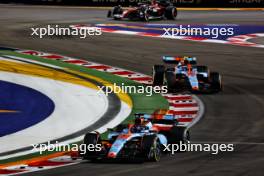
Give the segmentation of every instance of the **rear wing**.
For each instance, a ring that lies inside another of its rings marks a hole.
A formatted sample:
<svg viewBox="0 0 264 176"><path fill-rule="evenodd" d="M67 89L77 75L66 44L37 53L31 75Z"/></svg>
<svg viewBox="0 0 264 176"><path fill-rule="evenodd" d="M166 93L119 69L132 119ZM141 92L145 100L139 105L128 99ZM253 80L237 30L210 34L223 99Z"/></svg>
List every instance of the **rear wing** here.
<svg viewBox="0 0 264 176"><path fill-rule="evenodd" d="M175 121L177 117L175 115L169 114L148 114L140 113L136 113L135 116L135 118L143 118L147 120L162 120Z"/></svg>
<svg viewBox="0 0 264 176"><path fill-rule="evenodd" d="M189 64L194 65L198 62L196 62L196 57L182 56L175 56L177 57L169 56L163 56L162 59L165 63L171 64L175 64L184 63L185 65Z"/></svg>

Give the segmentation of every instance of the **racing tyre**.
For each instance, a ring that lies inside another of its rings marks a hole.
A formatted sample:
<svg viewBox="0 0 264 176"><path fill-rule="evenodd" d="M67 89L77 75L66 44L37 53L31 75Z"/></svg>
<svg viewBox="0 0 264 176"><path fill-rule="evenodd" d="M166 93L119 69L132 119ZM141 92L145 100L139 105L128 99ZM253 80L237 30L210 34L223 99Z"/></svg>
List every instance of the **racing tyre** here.
<svg viewBox="0 0 264 176"><path fill-rule="evenodd" d="M142 152L143 156L147 161L151 161L158 162L160 159L162 150L161 149L161 145L159 140L157 136L155 135L147 135L149 136L144 136L142 142Z"/></svg>
<svg viewBox="0 0 264 176"><path fill-rule="evenodd" d="M122 10L121 6L115 6L113 9L113 14L122 14L123 12L123 8Z"/></svg>
<svg viewBox="0 0 264 176"><path fill-rule="evenodd" d="M144 12L144 19L142 19L146 22L150 21L149 20L149 16L150 16L147 10Z"/></svg>
<svg viewBox="0 0 264 176"><path fill-rule="evenodd" d="M222 90L222 79L221 75L217 72L213 72L211 73L210 74L211 86L214 92L218 92Z"/></svg>
<svg viewBox="0 0 264 176"><path fill-rule="evenodd" d="M110 9L107 14L108 19L109 18L112 17L112 11Z"/></svg>
<svg viewBox="0 0 264 176"><path fill-rule="evenodd" d="M120 14L120 16L123 12L123 10L121 6L116 6L114 7L112 12L114 12L112 14L115 20L119 20L121 18L117 18L116 19L115 14ZM109 13L109 12L108 11L108 13Z"/></svg>
<svg viewBox="0 0 264 176"><path fill-rule="evenodd" d="M92 144L92 145L96 146L94 145L98 144L100 139L99 138L98 134L92 133L87 133L84 137L83 144L85 144L85 147L84 154L80 156L83 156L83 159L89 160L93 162L97 160L97 152L95 151L91 151L87 150L87 146Z"/></svg>
<svg viewBox="0 0 264 176"><path fill-rule="evenodd" d="M169 20L175 20L177 16L177 9L176 8L172 6L168 6L165 11L165 17Z"/></svg>
<svg viewBox="0 0 264 176"><path fill-rule="evenodd" d="M153 86L162 86L164 83L164 78L165 66L161 65L154 65L153 68L152 72L153 78Z"/></svg>
<svg viewBox="0 0 264 176"><path fill-rule="evenodd" d="M187 144L190 140L190 133L187 129L187 132L185 127L180 127L174 126L171 130L171 132L169 138L169 143L174 144L179 144L180 142L184 144Z"/></svg>

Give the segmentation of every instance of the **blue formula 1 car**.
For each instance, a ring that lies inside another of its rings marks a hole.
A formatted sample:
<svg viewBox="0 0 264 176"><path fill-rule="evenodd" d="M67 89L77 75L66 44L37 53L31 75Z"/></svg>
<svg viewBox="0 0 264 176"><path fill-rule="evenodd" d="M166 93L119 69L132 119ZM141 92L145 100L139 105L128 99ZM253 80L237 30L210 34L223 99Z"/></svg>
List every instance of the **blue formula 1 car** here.
<svg viewBox="0 0 264 176"><path fill-rule="evenodd" d="M197 61L195 57L189 57L185 56L183 57L179 57L163 56L163 61L168 65L154 65L152 70L153 80L153 85L156 86L167 85L169 92L174 92L186 90L193 92L207 92L211 93L214 92L218 92L222 90L222 79L221 75L217 72L210 72L207 66L201 66L197 65Z"/></svg>
<svg viewBox="0 0 264 176"><path fill-rule="evenodd" d="M85 135L83 143L87 146L96 145L100 144L101 148L99 151L91 151L87 150L82 154L79 155L84 159L92 161L96 161L105 159L112 160L120 159L125 160L134 161L132 160L149 161L159 161L165 144L172 143L187 142L184 140L189 140L189 136L183 136L190 133L186 133L184 128L177 127L177 121L174 115L157 115L139 114L135 114L135 123L126 125L120 125L110 131L108 135L108 139L106 140L101 139L101 135L98 133L89 133Z"/></svg>

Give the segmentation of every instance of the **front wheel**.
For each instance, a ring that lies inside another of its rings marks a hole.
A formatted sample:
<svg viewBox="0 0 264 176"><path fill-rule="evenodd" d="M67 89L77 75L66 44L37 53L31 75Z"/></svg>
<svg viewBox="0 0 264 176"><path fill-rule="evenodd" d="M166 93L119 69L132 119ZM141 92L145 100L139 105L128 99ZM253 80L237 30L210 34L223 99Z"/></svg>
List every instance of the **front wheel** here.
<svg viewBox="0 0 264 176"><path fill-rule="evenodd" d="M212 90L216 92L222 91L223 88L222 83L222 79L221 75L217 72L213 72L209 74L211 75L210 76L211 86Z"/></svg>
<svg viewBox="0 0 264 176"><path fill-rule="evenodd" d="M162 86L164 83L164 78L165 66L161 65L154 65L152 69L153 81L153 86Z"/></svg>
<svg viewBox="0 0 264 176"><path fill-rule="evenodd" d="M82 148L82 151L83 153L79 155L82 156L84 160L85 159L89 160L93 162L96 161L97 157L97 152L95 151L89 151L87 148L87 146L91 145L96 146L100 141L100 139L99 134L91 133L87 133L84 137L83 143L85 148Z"/></svg>
<svg viewBox="0 0 264 176"><path fill-rule="evenodd" d="M148 136L144 136L143 138L142 145L143 151L143 155L144 155L146 160L149 161L158 162L160 160L161 156L161 145L159 140L157 136L155 135L152 135Z"/></svg>

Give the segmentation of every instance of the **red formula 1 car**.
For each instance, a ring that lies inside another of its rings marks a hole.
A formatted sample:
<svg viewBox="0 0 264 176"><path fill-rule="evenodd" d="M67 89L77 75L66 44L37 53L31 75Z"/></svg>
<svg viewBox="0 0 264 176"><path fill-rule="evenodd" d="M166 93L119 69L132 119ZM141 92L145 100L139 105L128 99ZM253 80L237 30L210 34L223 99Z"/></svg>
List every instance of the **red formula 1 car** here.
<svg viewBox="0 0 264 176"><path fill-rule="evenodd" d="M177 15L177 10L170 1L166 0L162 0L158 1L154 0L155 1L151 1L151 3L139 3L137 6L129 8L125 10L119 5L120 6L116 6L111 10L109 10L107 16L108 18L112 18L116 20L126 19L133 20L137 20L148 21L152 19L165 19L172 20L176 19Z"/></svg>

